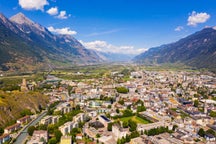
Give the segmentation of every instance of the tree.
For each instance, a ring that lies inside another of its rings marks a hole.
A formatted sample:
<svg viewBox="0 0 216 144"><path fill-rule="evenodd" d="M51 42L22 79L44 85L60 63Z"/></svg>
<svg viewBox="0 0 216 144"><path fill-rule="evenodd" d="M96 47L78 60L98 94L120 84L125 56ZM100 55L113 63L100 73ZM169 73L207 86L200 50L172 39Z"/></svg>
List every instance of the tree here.
<svg viewBox="0 0 216 144"><path fill-rule="evenodd" d="M203 128L200 128L198 132L198 135L202 137L206 136L205 135L205 132Z"/></svg>
<svg viewBox="0 0 216 144"><path fill-rule="evenodd" d="M68 95L70 96L72 92L73 87L69 85L68 86L67 90L68 88Z"/></svg>
<svg viewBox="0 0 216 144"><path fill-rule="evenodd" d="M119 113L120 112L118 108L116 109L116 113Z"/></svg>
<svg viewBox="0 0 216 144"><path fill-rule="evenodd" d="M39 141L45 143L46 143L46 139L45 141L44 137L41 137Z"/></svg>
<svg viewBox="0 0 216 144"><path fill-rule="evenodd" d="M80 105L76 105L75 109L78 110L80 110Z"/></svg>
<svg viewBox="0 0 216 144"><path fill-rule="evenodd" d="M121 139L118 139L117 142L117 144L121 144Z"/></svg>
<svg viewBox="0 0 216 144"><path fill-rule="evenodd" d="M108 118L112 117L110 115L110 113L106 113L106 117Z"/></svg>
<svg viewBox="0 0 216 144"><path fill-rule="evenodd" d="M169 130L168 127L160 127L158 128L154 128L144 132L146 135L151 136L157 135L165 132L171 133L173 132Z"/></svg>
<svg viewBox="0 0 216 144"><path fill-rule="evenodd" d="M123 117L129 117L134 115L132 111L132 110L127 109L123 111Z"/></svg>
<svg viewBox="0 0 216 144"><path fill-rule="evenodd" d="M79 128L83 128L83 127L85 123L86 122L79 122L78 125Z"/></svg>
<svg viewBox="0 0 216 144"><path fill-rule="evenodd" d="M176 125L174 125L172 129L172 131L173 131L177 130L175 129L179 127Z"/></svg>
<svg viewBox="0 0 216 144"><path fill-rule="evenodd" d="M96 135L96 138L100 138L100 134L98 132Z"/></svg>
<svg viewBox="0 0 216 144"><path fill-rule="evenodd" d="M135 122L131 120L128 121L128 122L130 129L129 127L130 132L132 132L136 130L137 126L136 122Z"/></svg>
<svg viewBox="0 0 216 144"><path fill-rule="evenodd" d="M127 109L131 109L131 105L129 105L128 104Z"/></svg>
<svg viewBox="0 0 216 144"><path fill-rule="evenodd" d="M52 115L54 111L52 108L48 107L47 115L48 113L48 115Z"/></svg>
<svg viewBox="0 0 216 144"><path fill-rule="evenodd" d="M55 130L54 133L57 143L58 142L60 141L62 134L60 130Z"/></svg>
<svg viewBox="0 0 216 144"><path fill-rule="evenodd" d="M55 137L54 137L50 139L48 143L49 144L57 144L57 141Z"/></svg>
<svg viewBox="0 0 216 144"><path fill-rule="evenodd" d="M212 111L210 113L211 118L212 117L216 117L216 112Z"/></svg>
<svg viewBox="0 0 216 144"><path fill-rule="evenodd" d="M145 106L137 106L137 114L139 112L146 111L146 110Z"/></svg>
<svg viewBox="0 0 216 144"><path fill-rule="evenodd" d="M41 112L43 109L43 108L40 103L38 106L39 111Z"/></svg>
<svg viewBox="0 0 216 144"><path fill-rule="evenodd" d="M108 131L112 131L112 127L113 123L108 123L107 129Z"/></svg>
<svg viewBox="0 0 216 144"><path fill-rule="evenodd" d="M138 131L133 131L130 136L131 138L135 138L140 136L140 135Z"/></svg>
<svg viewBox="0 0 216 144"><path fill-rule="evenodd" d="M128 128L128 121L123 121L123 128Z"/></svg>
<svg viewBox="0 0 216 144"><path fill-rule="evenodd" d="M29 109L25 109L21 111L20 114L20 115L24 117L24 116L28 115L32 115L32 113Z"/></svg>
<svg viewBox="0 0 216 144"><path fill-rule="evenodd" d="M73 128L71 132L72 135L77 135L75 134L82 132L77 128Z"/></svg>
<svg viewBox="0 0 216 144"><path fill-rule="evenodd" d="M117 87L116 89L118 93L120 93L127 94L129 91L130 90L125 87Z"/></svg>
<svg viewBox="0 0 216 144"><path fill-rule="evenodd" d="M197 107L198 107L199 103L199 101L197 100L194 101L194 106Z"/></svg>
<svg viewBox="0 0 216 144"><path fill-rule="evenodd" d="M215 136L216 136L216 134L214 130L210 129L209 128L206 132L207 134L211 134Z"/></svg>
<svg viewBox="0 0 216 144"><path fill-rule="evenodd" d="M32 136L34 131L35 130L37 129L33 126L30 126L27 131L30 136Z"/></svg>
<svg viewBox="0 0 216 144"><path fill-rule="evenodd" d="M55 129L55 126L53 124L49 124L47 130L48 128L48 132L53 134Z"/></svg>
<svg viewBox="0 0 216 144"><path fill-rule="evenodd" d="M40 130L47 130L47 125L43 124L40 124L38 128Z"/></svg>
<svg viewBox="0 0 216 144"><path fill-rule="evenodd" d="M110 110L112 106L110 105L108 105L108 107Z"/></svg>
<svg viewBox="0 0 216 144"><path fill-rule="evenodd" d="M122 99L118 101L119 104L124 105L124 100Z"/></svg>
<svg viewBox="0 0 216 144"><path fill-rule="evenodd" d="M0 137L4 132L4 130L1 126L0 129Z"/></svg>
<svg viewBox="0 0 216 144"><path fill-rule="evenodd" d="M131 140L129 135L126 135L125 140L126 138L126 142L130 142L130 140Z"/></svg>

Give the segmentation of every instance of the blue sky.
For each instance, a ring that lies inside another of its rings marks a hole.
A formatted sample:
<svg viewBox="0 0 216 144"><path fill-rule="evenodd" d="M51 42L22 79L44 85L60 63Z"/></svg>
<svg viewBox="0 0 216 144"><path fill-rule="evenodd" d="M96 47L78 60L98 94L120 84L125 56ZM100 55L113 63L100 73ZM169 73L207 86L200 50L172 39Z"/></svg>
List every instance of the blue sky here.
<svg viewBox="0 0 216 144"><path fill-rule="evenodd" d="M39 23L47 28L54 33L71 34L88 48L109 52L119 52L133 54L137 54L149 48L176 41L199 30L200 30L207 26L216 26L216 0L0 0L0 10L5 16L10 17L16 13L21 12L34 21Z"/></svg>

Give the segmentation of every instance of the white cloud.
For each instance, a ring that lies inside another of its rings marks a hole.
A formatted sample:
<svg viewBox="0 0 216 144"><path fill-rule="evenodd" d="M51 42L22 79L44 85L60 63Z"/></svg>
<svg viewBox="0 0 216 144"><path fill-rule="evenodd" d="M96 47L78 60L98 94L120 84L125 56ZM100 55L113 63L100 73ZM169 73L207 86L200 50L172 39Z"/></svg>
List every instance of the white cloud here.
<svg viewBox="0 0 216 144"><path fill-rule="evenodd" d="M64 35L75 35L78 33L75 31L69 29L71 28L67 27L59 29L57 27L55 30L55 28L51 26L47 28L49 29L48 30L51 32Z"/></svg>
<svg viewBox="0 0 216 144"><path fill-rule="evenodd" d="M184 29L184 27L180 26L177 27L173 30L177 31L180 31Z"/></svg>
<svg viewBox="0 0 216 144"><path fill-rule="evenodd" d="M117 46L110 44L105 41L96 40L96 41L89 42L85 42L81 40L80 41L86 48L99 51L102 52L120 53L125 54L139 54L147 50L147 49L142 48L138 49L135 49L134 46Z"/></svg>
<svg viewBox="0 0 216 144"><path fill-rule="evenodd" d="M55 18L62 19L66 19L71 16L69 13L68 17L66 11L60 11L59 15Z"/></svg>
<svg viewBox="0 0 216 144"><path fill-rule="evenodd" d="M19 4L23 9L30 10L39 10L43 11L44 10L44 6L49 4L47 0L19 0Z"/></svg>
<svg viewBox="0 0 216 144"><path fill-rule="evenodd" d="M190 16L189 16L187 21L188 21L187 25L191 26L195 26L200 23L205 23L210 17L210 15L206 13L200 12L202 13L196 13L194 10Z"/></svg>
<svg viewBox="0 0 216 144"><path fill-rule="evenodd" d="M53 7L48 10L46 12L51 15L57 15L58 13L58 8L57 7Z"/></svg>

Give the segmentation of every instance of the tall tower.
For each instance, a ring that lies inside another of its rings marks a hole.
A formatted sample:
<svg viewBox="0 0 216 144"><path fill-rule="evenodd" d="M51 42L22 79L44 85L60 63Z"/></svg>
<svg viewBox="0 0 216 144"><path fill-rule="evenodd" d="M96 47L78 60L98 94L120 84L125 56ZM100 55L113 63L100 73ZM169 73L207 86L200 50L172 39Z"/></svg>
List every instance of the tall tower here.
<svg viewBox="0 0 216 144"><path fill-rule="evenodd" d="M26 79L24 78L23 78L21 86L21 91L28 91Z"/></svg>
<svg viewBox="0 0 216 144"><path fill-rule="evenodd" d="M207 104L205 99L204 108L204 113L207 114Z"/></svg>

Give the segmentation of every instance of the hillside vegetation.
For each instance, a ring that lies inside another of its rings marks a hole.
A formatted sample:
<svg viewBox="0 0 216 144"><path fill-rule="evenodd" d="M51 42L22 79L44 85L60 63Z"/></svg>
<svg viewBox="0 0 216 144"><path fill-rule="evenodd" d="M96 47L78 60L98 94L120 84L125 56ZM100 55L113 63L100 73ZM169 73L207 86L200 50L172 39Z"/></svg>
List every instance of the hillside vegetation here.
<svg viewBox="0 0 216 144"><path fill-rule="evenodd" d="M15 120L23 116L23 112L26 111L30 110L32 113L36 113L40 111L41 108L45 108L47 103L48 103L48 97L38 92L23 92L17 91L7 92L0 90L0 126L3 127L7 126L15 122Z"/></svg>

